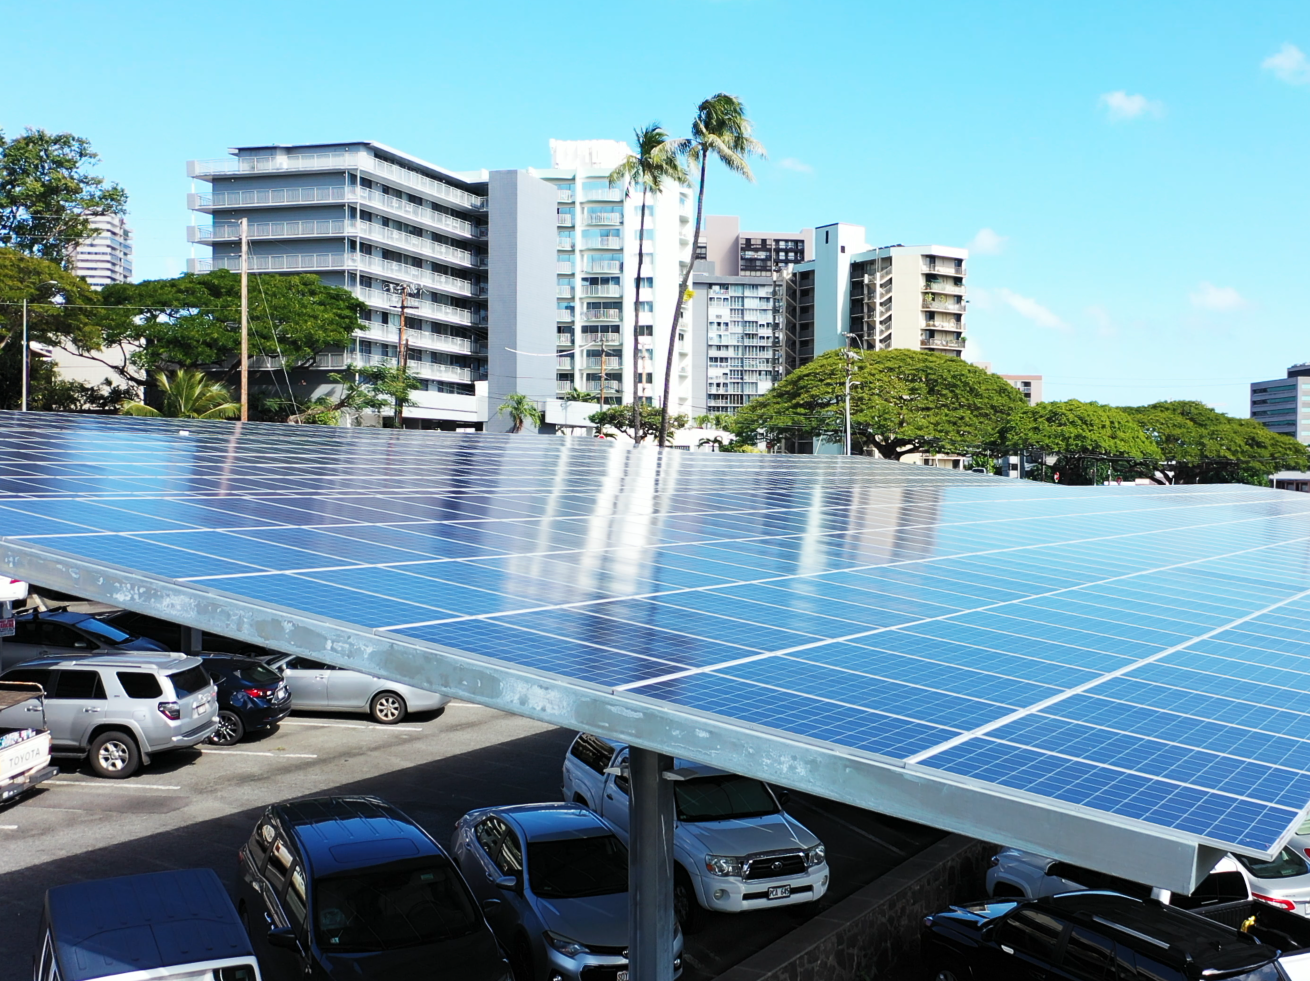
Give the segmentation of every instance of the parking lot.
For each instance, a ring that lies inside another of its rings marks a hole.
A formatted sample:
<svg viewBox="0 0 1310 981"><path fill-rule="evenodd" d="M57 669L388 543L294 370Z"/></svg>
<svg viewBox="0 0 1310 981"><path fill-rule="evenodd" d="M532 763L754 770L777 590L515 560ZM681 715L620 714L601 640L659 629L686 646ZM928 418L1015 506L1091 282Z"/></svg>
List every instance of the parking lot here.
<svg viewBox="0 0 1310 981"><path fill-rule="evenodd" d="M7 929L0 931L0 981L29 979L42 897L48 887L75 880L185 867L210 866L232 887L237 853L264 805L287 798L343 793L374 794L401 806L445 845L459 816L479 806L559 799L561 764L573 733L456 701L439 716L410 716L400 726L380 726L361 716L295 713L274 733L248 739L232 748L207 747L164 755L125 782L96 779L84 768L66 764L60 776L29 797L0 810L0 908ZM834 882L821 902L737 916L716 915L687 942L684 979L707 981L940 837L939 832L796 794L788 809L826 842Z"/></svg>

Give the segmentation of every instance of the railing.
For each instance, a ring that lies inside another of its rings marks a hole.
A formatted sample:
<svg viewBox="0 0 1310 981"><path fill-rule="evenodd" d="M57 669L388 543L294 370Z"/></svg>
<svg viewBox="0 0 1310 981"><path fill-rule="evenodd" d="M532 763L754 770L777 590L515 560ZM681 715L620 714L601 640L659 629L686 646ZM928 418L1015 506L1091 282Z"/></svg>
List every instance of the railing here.
<svg viewBox="0 0 1310 981"><path fill-rule="evenodd" d="M557 309L556 314L557 325L558 323L572 324L574 320L574 311L571 309L565 310L561 309Z"/></svg>
<svg viewBox="0 0 1310 981"><path fill-rule="evenodd" d="M557 369L563 369L572 370L574 367L574 362L572 353L567 355L557 355Z"/></svg>
<svg viewBox="0 0 1310 981"><path fill-rule="evenodd" d="M416 376L444 380L470 383L476 379L472 369L451 365L439 364L407 358L407 370ZM396 356L357 353L345 356L353 363L363 365L374 365L397 366L399 362Z"/></svg>
<svg viewBox="0 0 1310 981"><path fill-rule="evenodd" d="M600 236L584 236L582 241L584 249L623 249L623 239L621 235L602 235Z"/></svg>
<svg viewBox="0 0 1310 981"><path fill-rule="evenodd" d="M622 271L622 262L618 260L613 260L605 258L588 257L585 266L585 271L589 272L610 273L617 273Z"/></svg>
<svg viewBox="0 0 1310 981"><path fill-rule="evenodd" d="M604 390L607 395L616 395L620 393L620 387L621 383L612 381L604 382ZM593 393L599 393L601 390L601 382L588 381L582 391Z"/></svg>
<svg viewBox="0 0 1310 981"><path fill-rule="evenodd" d="M575 293L574 287L557 286L557 298L573 298Z"/></svg>
<svg viewBox="0 0 1310 981"><path fill-rule="evenodd" d="M935 265L925 261L922 265L922 272L930 274L946 275L951 276L962 276L966 275L965 265L958 268L948 264Z"/></svg>
<svg viewBox="0 0 1310 981"><path fill-rule="evenodd" d="M396 245L443 260L472 267L486 267L486 258L461 249L376 223L351 219L258 222L248 225L248 238L253 239L275 239L301 237L321 237L343 235L355 235ZM188 241L206 243L217 241L237 241L240 237L240 224L228 222L209 226L191 226L188 230Z"/></svg>
<svg viewBox="0 0 1310 981"><path fill-rule="evenodd" d="M571 261L564 261L557 259L556 268L556 272L559 273L572 274L575 270L575 264Z"/></svg>
<svg viewBox="0 0 1310 981"><path fill-rule="evenodd" d="M586 297L617 297L622 296L622 286L583 286L581 289L581 296Z"/></svg>
<svg viewBox="0 0 1310 981"><path fill-rule="evenodd" d="M589 322L618 322L622 316L620 310L610 310L602 309L600 310L585 310L583 313L583 320Z"/></svg>
<svg viewBox="0 0 1310 981"><path fill-rule="evenodd" d="M570 189L559 188L557 191L557 200L562 203L574 202L575 198L574 192Z"/></svg>
<svg viewBox="0 0 1310 981"><path fill-rule="evenodd" d="M449 304L411 298L406 301L407 311L420 315L462 324L481 324L482 320L474 318L472 311ZM362 287L357 287L354 292L364 301L374 306L386 308L390 311L399 311L399 296L385 291Z"/></svg>
<svg viewBox="0 0 1310 981"><path fill-rule="evenodd" d="M467 296L485 295L485 288L477 288L470 282L409 265L359 253L335 253L300 255L255 255L249 257L251 271L283 271L331 269L364 269L381 272L405 281L417 282L435 289ZM221 268L239 272L241 268L241 256L223 256L210 259L188 259L188 272L207 272Z"/></svg>
<svg viewBox="0 0 1310 981"><path fill-rule="evenodd" d="M946 292L963 294L966 289L965 283L955 284L951 282L940 281L936 282L925 282L922 288L925 292Z"/></svg>
<svg viewBox="0 0 1310 981"><path fill-rule="evenodd" d="M447 352L480 355L488 354L487 348L467 338L419 330L411 326L406 331L406 345L422 348L432 348ZM366 322L361 322L361 326L356 335L359 339L385 341L399 343L399 327Z"/></svg>
<svg viewBox="0 0 1310 981"><path fill-rule="evenodd" d="M404 214L415 219L470 238L485 238L485 230L465 220L412 203L393 195L387 195L372 189L351 187L345 200L355 200L382 207L394 213Z"/></svg>
<svg viewBox="0 0 1310 981"><path fill-rule="evenodd" d="M562 226L571 227L576 223L573 215L559 214L557 212L557 225Z"/></svg>
<svg viewBox="0 0 1310 981"><path fill-rule="evenodd" d="M557 333L557 345L563 345L572 346L574 342L573 334L560 332L561 333Z"/></svg>
<svg viewBox="0 0 1310 981"><path fill-rule="evenodd" d="M591 189L584 189L582 193L582 200L587 201L622 201L624 198L624 188L593 188Z"/></svg>
<svg viewBox="0 0 1310 981"><path fill-rule="evenodd" d="M962 337L942 337L926 338L921 338L921 347L933 347L961 349L965 348L966 340Z"/></svg>
<svg viewBox="0 0 1310 981"><path fill-rule="evenodd" d="M222 176L256 173L359 169L371 171L422 190L431 196L475 210L486 210L487 199L411 170L358 151L324 152L220 158L216 160L194 160L188 162L188 175L194 177Z"/></svg>
<svg viewBox="0 0 1310 981"><path fill-rule="evenodd" d="M572 250L574 246L575 239L571 236L557 236L557 249Z"/></svg>
<svg viewBox="0 0 1310 981"><path fill-rule="evenodd" d="M924 298L920 306L924 310L954 312L963 313L966 306L962 303L954 303L931 300Z"/></svg>
<svg viewBox="0 0 1310 981"><path fill-rule="evenodd" d="M587 223L591 225L618 225L622 224L622 215L618 213L592 213L588 212L586 216Z"/></svg>

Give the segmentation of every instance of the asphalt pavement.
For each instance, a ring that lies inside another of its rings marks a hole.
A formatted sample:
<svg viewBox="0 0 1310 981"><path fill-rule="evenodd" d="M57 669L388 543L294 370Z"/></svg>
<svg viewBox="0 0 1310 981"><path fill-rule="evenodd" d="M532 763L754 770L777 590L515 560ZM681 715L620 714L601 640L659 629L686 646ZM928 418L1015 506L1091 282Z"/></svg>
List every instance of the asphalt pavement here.
<svg viewBox="0 0 1310 981"><path fill-rule="evenodd" d="M439 716L412 716L396 727L379 726L363 716L295 714L274 733L252 737L231 748L208 747L159 755L133 778L123 781L102 780L70 762L40 790L0 811L0 981L29 979L44 890L69 881L195 866L212 866L231 890L234 884L237 852L264 806L283 799L334 794L374 794L401 807L445 845L459 816L476 807L559 799L561 764L573 733L456 701ZM823 800L796 794L787 808L826 843L834 883L823 901L735 916L715 915L686 943L684 980L707 981L941 837L941 833Z"/></svg>

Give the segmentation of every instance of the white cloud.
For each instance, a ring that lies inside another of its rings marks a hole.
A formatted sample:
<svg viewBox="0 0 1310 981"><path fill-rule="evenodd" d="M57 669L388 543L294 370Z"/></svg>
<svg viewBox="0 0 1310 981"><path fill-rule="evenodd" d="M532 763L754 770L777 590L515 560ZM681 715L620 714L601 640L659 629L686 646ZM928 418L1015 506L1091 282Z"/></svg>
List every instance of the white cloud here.
<svg viewBox="0 0 1310 981"><path fill-rule="evenodd" d="M1266 58L1261 64L1262 69L1271 73L1284 82L1295 85L1310 84L1310 61L1302 50L1290 43L1284 43L1278 52Z"/></svg>
<svg viewBox="0 0 1310 981"><path fill-rule="evenodd" d="M813 166L803 162L795 158L788 157L780 160L778 165L784 169L805 174L812 174L814 170Z"/></svg>
<svg viewBox="0 0 1310 981"><path fill-rule="evenodd" d="M1197 308L1216 311L1229 311L1239 309L1247 306L1247 302L1236 289L1229 287L1220 287L1208 282L1201 282L1196 292L1190 294L1191 303Z"/></svg>
<svg viewBox="0 0 1310 981"><path fill-rule="evenodd" d="M971 241L968 246L971 253L982 255L996 255L1001 253L1008 237L1000 235L987 226L978 231Z"/></svg>
<svg viewBox="0 0 1310 981"><path fill-rule="evenodd" d="M1159 116L1163 114L1164 108L1163 103L1149 99L1140 94L1128 94L1124 89L1102 94L1099 101L1106 108L1109 118L1113 121L1123 121L1136 119L1145 116Z"/></svg>
<svg viewBox="0 0 1310 981"><path fill-rule="evenodd" d="M1072 328L1055 313L1031 298L1025 297L1005 288L999 288L995 290L996 296L1025 318L1042 327L1071 333Z"/></svg>

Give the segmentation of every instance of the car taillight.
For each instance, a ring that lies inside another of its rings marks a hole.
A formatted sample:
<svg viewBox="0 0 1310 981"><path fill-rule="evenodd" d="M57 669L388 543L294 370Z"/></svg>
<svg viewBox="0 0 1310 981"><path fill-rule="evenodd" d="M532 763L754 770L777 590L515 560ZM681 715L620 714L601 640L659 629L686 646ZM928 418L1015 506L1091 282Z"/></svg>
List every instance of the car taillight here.
<svg viewBox="0 0 1310 981"><path fill-rule="evenodd" d="M243 689L244 693L253 698L270 698L274 693L275 689L249 688Z"/></svg>
<svg viewBox="0 0 1310 981"><path fill-rule="evenodd" d="M1296 911L1296 904L1292 901L1268 896L1252 892L1252 898L1284 910L1292 911Z"/></svg>
<svg viewBox="0 0 1310 981"><path fill-rule="evenodd" d="M159 712L168 719L175 721L180 720L180 709L177 702L160 702L157 706Z"/></svg>

